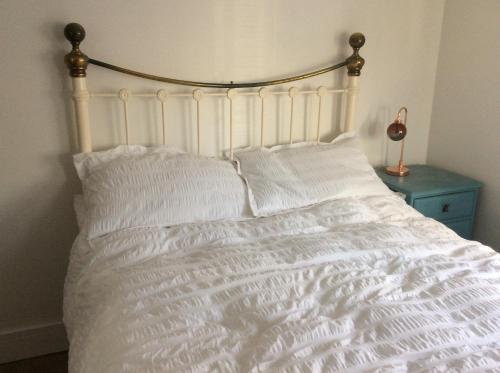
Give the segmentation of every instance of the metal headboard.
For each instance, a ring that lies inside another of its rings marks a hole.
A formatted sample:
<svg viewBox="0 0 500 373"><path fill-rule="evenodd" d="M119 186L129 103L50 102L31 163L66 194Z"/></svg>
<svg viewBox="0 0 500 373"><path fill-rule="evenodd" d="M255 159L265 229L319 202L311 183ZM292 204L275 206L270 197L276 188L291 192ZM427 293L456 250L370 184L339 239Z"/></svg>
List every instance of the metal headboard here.
<svg viewBox="0 0 500 373"><path fill-rule="evenodd" d="M320 127L323 98L328 94L340 93L346 95L346 105L344 131L353 130L355 105L358 83L358 78L365 61L359 54L359 49L365 44L365 38L363 34L357 33L352 34L349 39L349 44L353 49L352 55L342 62L325 68L294 76L290 76L274 80L240 83L221 83L190 81L158 76L135 71L87 57L80 49L80 44L85 38L85 29L77 23L69 23L64 30L64 35L72 46L71 52L66 55L64 59L72 79L73 89L73 95L77 124L80 152L92 152L92 143L90 126L89 101L91 97L119 97L123 104L125 137L126 143L129 144L128 112L128 101L131 96L148 97L155 98L161 106L162 120L162 138L164 145L166 141L166 133L165 118L167 97L191 97L196 103L197 149L200 153L200 101L207 96L215 96L224 97L229 100L229 152L231 159L233 152L233 102L236 96L256 96L260 98L261 104L260 146L264 145L264 116L266 97L270 95L287 95L290 99L290 109L289 138L292 143L294 100L297 95L317 94L319 98L317 127L316 131L317 135L316 142L320 141ZM170 93L163 89L153 93L132 94L128 89L122 89L115 93L90 93L87 89L86 72L88 63L125 74L147 79L177 85L207 88L227 89L221 92L205 92L198 88L189 93ZM296 86L284 91L272 91L264 87L299 81L335 70L346 67L348 76L346 86L340 89L329 89L325 87L320 87L316 90L299 90ZM261 88L257 91L242 91L237 88Z"/></svg>

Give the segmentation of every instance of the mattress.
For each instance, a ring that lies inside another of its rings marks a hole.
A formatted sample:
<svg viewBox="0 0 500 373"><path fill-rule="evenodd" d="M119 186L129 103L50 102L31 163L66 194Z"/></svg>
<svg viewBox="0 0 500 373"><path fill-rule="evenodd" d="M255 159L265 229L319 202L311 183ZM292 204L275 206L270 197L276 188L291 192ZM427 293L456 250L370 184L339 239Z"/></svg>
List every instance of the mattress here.
<svg viewBox="0 0 500 373"><path fill-rule="evenodd" d="M65 286L64 319L70 341L70 372L190 372L219 371L223 372L404 371L500 371L500 255L479 243L462 239L439 222L424 217L395 195L334 200L268 217L239 221L225 221L120 230L91 240L78 237L73 247Z"/></svg>

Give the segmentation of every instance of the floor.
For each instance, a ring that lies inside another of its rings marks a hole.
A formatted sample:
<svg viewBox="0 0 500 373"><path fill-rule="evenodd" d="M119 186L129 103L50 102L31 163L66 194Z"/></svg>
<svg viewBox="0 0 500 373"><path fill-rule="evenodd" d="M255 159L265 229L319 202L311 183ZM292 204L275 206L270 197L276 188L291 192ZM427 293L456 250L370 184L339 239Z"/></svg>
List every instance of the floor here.
<svg viewBox="0 0 500 373"><path fill-rule="evenodd" d="M67 352L59 352L61 353L56 353L33 358L18 361L4 364L0 364L0 373L67 373L68 356Z"/></svg>

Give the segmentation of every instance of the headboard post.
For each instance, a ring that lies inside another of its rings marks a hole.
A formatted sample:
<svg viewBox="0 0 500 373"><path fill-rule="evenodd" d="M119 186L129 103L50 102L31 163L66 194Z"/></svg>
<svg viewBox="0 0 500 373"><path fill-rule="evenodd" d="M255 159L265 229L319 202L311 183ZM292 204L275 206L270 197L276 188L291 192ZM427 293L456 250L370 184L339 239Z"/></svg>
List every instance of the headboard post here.
<svg viewBox="0 0 500 373"><path fill-rule="evenodd" d="M355 33L350 36L349 41L350 46L353 48L353 54L345 60L348 72L348 76L347 87L348 91L347 96L345 126L344 131L346 132L354 130L354 118L356 102L356 96L358 92L358 80L365 61L359 54L359 50L365 43L365 36L361 33Z"/></svg>
<svg viewBox="0 0 500 373"><path fill-rule="evenodd" d="M92 151L90 128L89 111L88 103L90 98L86 83L86 70L88 63L88 58L79 48L80 43L84 40L86 34L84 28L80 25L76 23L70 23L65 27L64 32L65 37L72 45L72 50L64 58L65 63L69 70L70 75L72 79L73 91L73 98L76 116L79 142L79 147L81 152L88 152Z"/></svg>

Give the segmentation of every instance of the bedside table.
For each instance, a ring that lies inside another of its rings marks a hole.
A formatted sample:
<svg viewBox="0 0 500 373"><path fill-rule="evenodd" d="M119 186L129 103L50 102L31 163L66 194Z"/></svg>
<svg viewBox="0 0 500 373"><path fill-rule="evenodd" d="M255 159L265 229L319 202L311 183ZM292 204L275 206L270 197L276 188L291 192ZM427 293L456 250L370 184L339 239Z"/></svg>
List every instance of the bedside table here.
<svg viewBox="0 0 500 373"><path fill-rule="evenodd" d="M471 239L478 193L483 184L470 178L435 167L424 165L410 165L410 175L403 177L392 176L385 173L384 168L376 168L377 174L391 190L402 193L406 195L406 202L427 217L433 218L443 223L464 238Z"/></svg>

